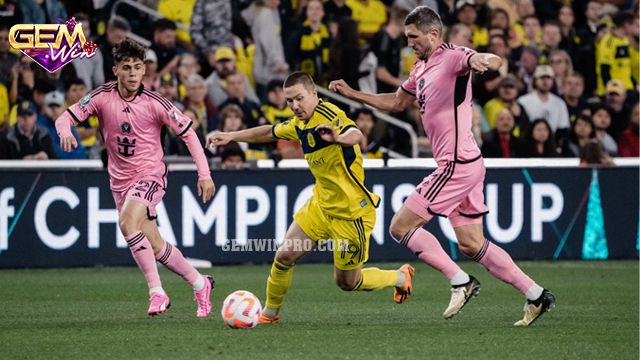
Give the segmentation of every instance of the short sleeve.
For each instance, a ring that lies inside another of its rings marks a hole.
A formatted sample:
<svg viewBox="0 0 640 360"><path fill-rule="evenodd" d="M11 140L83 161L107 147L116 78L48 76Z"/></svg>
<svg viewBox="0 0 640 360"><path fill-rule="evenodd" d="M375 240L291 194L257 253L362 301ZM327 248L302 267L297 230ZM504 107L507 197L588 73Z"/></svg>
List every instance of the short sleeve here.
<svg viewBox="0 0 640 360"><path fill-rule="evenodd" d="M468 72L470 68L469 63L470 57L477 53L473 50L465 47L455 47L447 51L447 58L446 62L451 66L453 71L458 74L462 74Z"/></svg>
<svg viewBox="0 0 640 360"><path fill-rule="evenodd" d="M338 134L342 134L346 133L349 129L353 128L358 129L357 124L356 126L355 122L350 119L344 114L340 114L333 122L332 124Z"/></svg>
<svg viewBox="0 0 640 360"><path fill-rule="evenodd" d="M299 139L296 125L295 118L276 124L272 126L272 135L278 139L289 140L297 140Z"/></svg>
<svg viewBox="0 0 640 360"><path fill-rule="evenodd" d="M405 92L412 96L416 97L416 88L417 90L416 81L416 74L418 70L418 61L416 61L416 62L413 66L408 78L403 83L400 88Z"/></svg>

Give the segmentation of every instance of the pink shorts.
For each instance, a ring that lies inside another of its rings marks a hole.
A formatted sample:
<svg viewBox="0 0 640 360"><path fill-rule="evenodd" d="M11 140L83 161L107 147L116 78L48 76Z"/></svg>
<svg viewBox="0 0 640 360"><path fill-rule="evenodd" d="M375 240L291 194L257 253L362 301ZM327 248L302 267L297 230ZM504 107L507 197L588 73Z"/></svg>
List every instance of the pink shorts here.
<svg viewBox="0 0 640 360"><path fill-rule="evenodd" d="M165 193L164 183L162 179L156 179L148 178L134 182L125 190L120 192L112 191L118 212L120 212L126 200L133 200L143 203L147 208L147 215L150 220L157 219L156 206L161 201Z"/></svg>
<svg viewBox="0 0 640 360"><path fill-rule="evenodd" d="M448 217L454 228L462 225L482 223L482 216L489 212L484 202L484 184L485 170L483 158L467 163L450 161L439 164L437 169L423 180L417 187L415 192L411 193L404 203L407 208L427 221L434 216Z"/></svg>

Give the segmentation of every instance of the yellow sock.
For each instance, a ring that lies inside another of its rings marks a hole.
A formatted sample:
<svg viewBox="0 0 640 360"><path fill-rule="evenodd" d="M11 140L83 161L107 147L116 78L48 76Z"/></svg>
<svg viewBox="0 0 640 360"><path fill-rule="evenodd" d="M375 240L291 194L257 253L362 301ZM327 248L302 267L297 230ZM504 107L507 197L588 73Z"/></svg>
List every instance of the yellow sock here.
<svg viewBox="0 0 640 360"><path fill-rule="evenodd" d="M285 295L291 284L293 270L292 266L282 264L281 262L274 260L267 283L267 289L266 294L267 298L266 303L266 307L270 309L279 309L282 305Z"/></svg>
<svg viewBox="0 0 640 360"><path fill-rule="evenodd" d="M361 276L360 280L356 286L355 286L354 290L359 291L374 291L382 289L386 287L395 286L396 282L398 278L398 270L382 270L378 268L364 268L361 272Z"/></svg>

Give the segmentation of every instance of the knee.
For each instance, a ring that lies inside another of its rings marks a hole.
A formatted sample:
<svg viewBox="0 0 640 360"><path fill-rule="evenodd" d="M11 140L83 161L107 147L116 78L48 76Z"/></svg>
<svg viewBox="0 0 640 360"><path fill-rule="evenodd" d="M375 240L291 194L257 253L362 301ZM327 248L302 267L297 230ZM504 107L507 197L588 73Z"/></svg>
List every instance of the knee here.
<svg viewBox="0 0 640 360"><path fill-rule="evenodd" d="M470 236L463 237L458 237L458 248L465 256L470 257L474 257L480 250L485 240L484 237Z"/></svg>
<svg viewBox="0 0 640 360"><path fill-rule="evenodd" d="M125 236L129 236L141 230L141 222L129 213L127 212L122 212L119 216L118 223L120 228L122 232Z"/></svg>
<svg viewBox="0 0 640 360"><path fill-rule="evenodd" d="M341 290L346 291L352 291L354 290L356 285L357 285L357 279L349 279L338 277L336 277L335 282L336 280L336 284Z"/></svg>
<svg viewBox="0 0 640 360"><path fill-rule="evenodd" d="M404 236L405 236L409 229L407 229L403 226L401 225L396 216L394 216L391 221L390 225L389 232L391 236L396 242L400 242Z"/></svg>
<svg viewBox="0 0 640 360"><path fill-rule="evenodd" d="M294 266L296 261L296 260L292 254L285 252L277 252L275 256L275 260L280 263L286 266Z"/></svg>

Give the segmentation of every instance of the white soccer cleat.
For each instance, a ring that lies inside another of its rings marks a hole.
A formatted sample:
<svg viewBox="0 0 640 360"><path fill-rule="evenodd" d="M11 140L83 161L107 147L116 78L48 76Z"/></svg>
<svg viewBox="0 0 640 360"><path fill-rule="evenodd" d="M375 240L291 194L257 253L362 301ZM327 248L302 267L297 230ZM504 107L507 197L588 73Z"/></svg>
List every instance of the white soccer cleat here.
<svg viewBox="0 0 640 360"><path fill-rule="evenodd" d="M451 288L451 299L447 309L444 311L443 316L445 319L449 319L458 314L469 301L479 293L481 285L479 281L474 277L470 275L470 280L465 284L457 286Z"/></svg>

